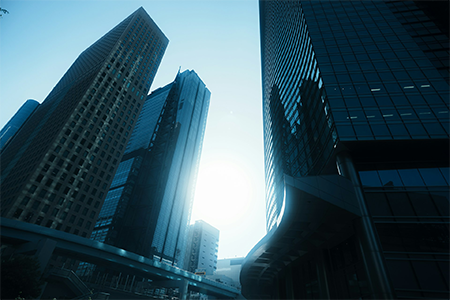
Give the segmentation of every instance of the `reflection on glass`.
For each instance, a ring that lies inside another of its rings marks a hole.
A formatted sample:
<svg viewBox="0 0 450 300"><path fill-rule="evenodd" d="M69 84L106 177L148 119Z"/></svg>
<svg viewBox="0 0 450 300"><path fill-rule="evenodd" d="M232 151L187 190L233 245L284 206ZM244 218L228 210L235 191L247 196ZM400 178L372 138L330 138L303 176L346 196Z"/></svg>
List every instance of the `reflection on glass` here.
<svg viewBox="0 0 450 300"><path fill-rule="evenodd" d="M424 183L417 169L405 169L403 170L398 170L398 171L405 186L424 186Z"/></svg>
<svg viewBox="0 0 450 300"><path fill-rule="evenodd" d="M378 175L377 171L362 171L360 172L359 173L360 179L363 186L372 186L377 187L381 186L381 182L378 176Z"/></svg>
<svg viewBox="0 0 450 300"><path fill-rule="evenodd" d="M441 172L445 179L448 185L450 182L450 168L440 168Z"/></svg>
<svg viewBox="0 0 450 300"><path fill-rule="evenodd" d="M401 186L403 185L398 173L397 170L383 170L378 172L380 176L382 183L383 186Z"/></svg>
<svg viewBox="0 0 450 300"><path fill-rule="evenodd" d="M429 168L425 169L419 169L420 174L421 174L424 181L427 186L446 186L447 184L439 169L437 168Z"/></svg>

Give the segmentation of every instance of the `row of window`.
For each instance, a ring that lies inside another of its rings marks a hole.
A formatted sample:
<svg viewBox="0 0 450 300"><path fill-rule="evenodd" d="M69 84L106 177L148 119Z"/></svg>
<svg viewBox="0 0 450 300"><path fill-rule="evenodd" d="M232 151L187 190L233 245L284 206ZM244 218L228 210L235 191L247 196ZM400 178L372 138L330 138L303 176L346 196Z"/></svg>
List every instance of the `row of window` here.
<svg viewBox="0 0 450 300"><path fill-rule="evenodd" d="M419 169L409 169L364 171L358 172L363 186L376 187L384 187L388 186L393 187L409 186L413 187L434 186L449 186L450 168L421 168Z"/></svg>
<svg viewBox="0 0 450 300"><path fill-rule="evenodd" d="M412 139L448 138L449 133L448 131L450 127L448 123L444 123L441 125L438 123L405 123L375 124L359 123L361 124L346 125L336 124L336 128L341 141L356 140L354 139L363 140L380 140L403 139Z"/></svg>

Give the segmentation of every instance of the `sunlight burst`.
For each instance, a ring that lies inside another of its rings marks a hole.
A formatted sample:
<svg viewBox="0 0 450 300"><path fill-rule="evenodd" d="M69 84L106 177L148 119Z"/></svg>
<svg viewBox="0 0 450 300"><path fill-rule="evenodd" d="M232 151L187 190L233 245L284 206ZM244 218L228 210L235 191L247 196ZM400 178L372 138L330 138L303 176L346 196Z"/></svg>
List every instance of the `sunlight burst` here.
<svg viewBox="0 0 450 300"><path fill-rule="evenodd" d="M220 223L228 225L235 223L246 216L250 207L249 200L252 196L252 181L248 177L245 171L236 164L228 161L221 161L207 165L200 169L197 184L194 205L194 211L198 218L206 219L213 215L215 223Z"/></svg>

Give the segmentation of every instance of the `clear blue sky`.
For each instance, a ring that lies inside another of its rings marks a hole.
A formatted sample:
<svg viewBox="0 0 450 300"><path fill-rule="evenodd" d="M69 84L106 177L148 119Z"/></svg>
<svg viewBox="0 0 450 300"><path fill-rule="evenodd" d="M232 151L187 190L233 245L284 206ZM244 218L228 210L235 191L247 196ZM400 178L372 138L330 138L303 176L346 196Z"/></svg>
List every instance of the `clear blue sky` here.
<svg viewBox="0 0 450 300"><path fill-rule="evenodd" d="M193 69L200 76L212 93L198 181L191 222L202 219L220 230L219 258L224 258L244 256L265 234L262 109L260 63L258 4L256 0L225 0L182 1L166 0L129 1L94 0L88 1L62 0L58 1L20 0L9 1L2 0L1 7L11 12L0 19L0 129L28 98L42 102L80 53L139 7L143 6L170 41L151 90L166 85L173 80L178 70Z"/></svg>

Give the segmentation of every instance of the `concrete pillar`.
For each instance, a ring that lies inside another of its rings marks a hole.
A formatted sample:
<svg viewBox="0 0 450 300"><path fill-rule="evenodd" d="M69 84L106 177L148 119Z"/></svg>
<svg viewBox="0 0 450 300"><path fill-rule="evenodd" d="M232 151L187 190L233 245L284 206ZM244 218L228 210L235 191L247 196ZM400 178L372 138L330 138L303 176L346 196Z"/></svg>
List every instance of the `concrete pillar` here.
<svg viewBox="0 0 450 300"><path fill-rule="evenodd" d="M179 290L179 299L182 300L187 300L189 280L185 279L180 279L182 280L169 280L159 281L153 282L157 285L166 288L178 288Z"/></svg>
<svg viewBox="0 0 450 300"><path fill-rule="evenodd" d="M361 217L355 221L356 230L363 258L368 279L371 286L371 294L373 299L394 299L393 290L390 283L381 251L373 226L372 221L369 215L358 173L355 168L351 156L346 152L342 152L337 155L337 166L341 175L351 180L353 184L357 200L360 207Z"/></svg>
<svg viewBox="0 0 450 300"><path fill-rule="evenodd" d="M329 289L327 277L327 273L324 259L323 254L323 250L318 250L316 256L315 263L316 261L316 270L318 279L319 289L319 295L320 299L330 299Z"/></svg>
<svg viewBox="0 0 450 300"><path fill-rule="evenodd" d="M39 262L40 266L40 272L43 273L51 257L56 246L57 242L53 240L45 238L40 240L36 243L37 242L29 242L22 245L16 249L15 253L30 254L34 253Z"/></svg>
<svg viewBox="0 0 450 300"><path fill-rule="evenodd" d="M182 279L181 281L180 279L179 294L179 299L182 300L186 300L188 295L188 283L189 283L187 279Z"/></svg>
<svg viewBox="0 0 450 300"><path fill-rule="evenodd" d="M294 291L292 273L292 268L291 266L287 266L284 279L286 291L285 294L287 299L294 299Z"/></svg>

